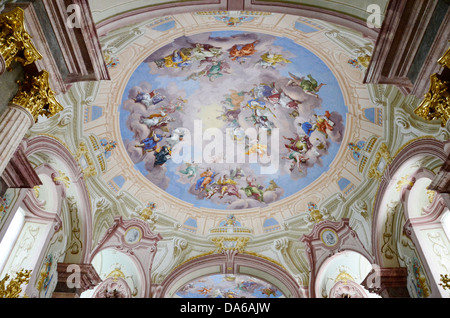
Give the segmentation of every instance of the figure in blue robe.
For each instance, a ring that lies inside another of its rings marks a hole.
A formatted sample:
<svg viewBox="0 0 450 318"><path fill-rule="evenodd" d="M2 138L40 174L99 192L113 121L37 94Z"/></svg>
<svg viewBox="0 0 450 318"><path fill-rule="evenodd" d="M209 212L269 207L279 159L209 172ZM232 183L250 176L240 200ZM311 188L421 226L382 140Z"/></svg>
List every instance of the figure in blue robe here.
<svg viewBox="0 0 450 318"><path fill-rule="evenodd" d="M163 136L158 134L153 134L153 135L141 141L141 144L135 145L135 147L138 147L143 148L144 151L149 152L153 151L156 149L157 145L163 138Z"/></svg>
<svg viewBox="0 0 450 318"><path fill-rule="evenodd" d="M310 137L313 131L314 131L313 126L312 124L308 122L303 122L305 123L300 123L297 125L301 126L301 127L306 134Z"/></svg>

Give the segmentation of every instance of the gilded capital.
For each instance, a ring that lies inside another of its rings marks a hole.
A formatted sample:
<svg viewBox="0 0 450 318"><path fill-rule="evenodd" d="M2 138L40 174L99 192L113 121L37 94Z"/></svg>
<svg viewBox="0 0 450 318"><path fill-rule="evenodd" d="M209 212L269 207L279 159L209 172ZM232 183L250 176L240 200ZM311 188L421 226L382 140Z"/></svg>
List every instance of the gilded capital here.
<svg viewBox="0 0 450 318"><path fill-rule="evenodd" d="M44 70L35 76L26 74L23 82L19 82L19 88L17 93L11 101L12 104L20 106L28 110L31 114L36 122L39 116L42 115L47 117L51 117L63 110L63 106L55 99L55 94L51 89L49 85L49 74Z"/></svg>
<svg viewBox="0 0 450 318"><path fill-rule="evenodd" d="M1 14L0 15L0 54L4 60L5 68L10 68L11 63L14 61L18 62L25 66L32 63L36 60L41 59L42 55L37 51L32 42L31 37L25 28L24 21L24 11L18 7L11 11Z"/></svg>
<svg viewBox="0 0 450 318"><path fill-rule="evenodd" d="M427 120L441 120L441 125L445 126L450 117L450 101L449 82L440 79L437 74L432 74L430 82L430 88L424 99L420 105L414 110L415 114Z"/></svg>

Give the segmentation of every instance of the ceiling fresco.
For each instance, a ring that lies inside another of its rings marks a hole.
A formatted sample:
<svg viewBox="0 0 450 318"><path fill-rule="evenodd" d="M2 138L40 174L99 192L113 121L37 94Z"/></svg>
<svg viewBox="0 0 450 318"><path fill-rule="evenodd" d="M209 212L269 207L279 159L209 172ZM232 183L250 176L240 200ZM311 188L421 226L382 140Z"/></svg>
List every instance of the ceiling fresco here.
<svg viewBox="0 0 450 318"><path fill-rule="evenodd" d="M177 291L176 296L184 298L278 298L283 297L283 294L274 286L257 278L246 275L230 275L218 274L198 278L186 284Z"/></svg>
<svg viewBox="0 0 450 318"><path fill-rule="evenodd" d="M177 38L173 42L155 50L135 70L128 82L119 107L121 136L127 151L136 169L155 185L172 195L197 207L220 209L240 209L262 207L300 191L326 171L340 148L345 128L346 107L338 82L325 63L308 50L290 39L266 34L240 31L215 31Z"/></svg>

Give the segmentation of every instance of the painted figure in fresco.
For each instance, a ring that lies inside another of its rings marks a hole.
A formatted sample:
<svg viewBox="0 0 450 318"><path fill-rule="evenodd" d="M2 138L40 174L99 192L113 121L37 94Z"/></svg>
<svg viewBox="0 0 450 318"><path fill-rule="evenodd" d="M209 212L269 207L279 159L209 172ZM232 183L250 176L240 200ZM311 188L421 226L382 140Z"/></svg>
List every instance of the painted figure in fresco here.
<svg viewBox="0 0 450 318"><path fill-rule="evenodd" d="M269 84L261 83L256 85L251 89L250 93L253 97L253 99L258 100L264 100L266 99L273 94L273 91L275 87L275 83Z"/></svg>
<svg viewBox="0 0 450 318"><path fill-rule="evenodd" d="M178 97L174 103L174 101L170 101L167 105L164 105L160 108L162 112L167 113L183 112L184 110L184 104L187 103L187 100L183 99L180 97Z"/></svg>
<svg viewBox="0 0 450 318"><path fill-rule="evenodd" d="M230 176L233 180L235 179L239 179L245 176L245 173L243 172L241 167L237 167L237 168L231 170L230 172Z"/></svg>
<svg viewBox="0 0 450 318"><path fill-rule="evenodd" d="M157 104L164 100L165 96L162 95L154 90L153 89L150 93L140 92L138 92L137 96L133 99L136 103L140 103L144 105L148 109L152 106Z"/></svg>
<svg viewBox="0 0 450 318"><path fill-rule="evenodd" d="M305 122L301 123L303 122L298 123L298 124L302 129L305 133L306 135L310 137L313 132L314 132L315 128L310 122L306 121Z"/></svg>
<svg viewBox="0 0 450 318"><path fill-rule="evenodd" d="M213 81L218 78L222 77L225 74L223 73L230 74L230 68L229 64L223 61L213 61L210 66L209 66L205 69L206 73L205 76L209 78L210 81Z"/></svg>
<svg viewBox="0 0 450 318"><path fill-rule="evenodd" d="M298 170L300 172L302 172L301 163L305 163L310 159L306 157L301 153L297 151L291 151L288 157L284 157L283 155L282 159L287 159L292 161L290 168L291 173L293 171L296 166Z"/></svg>
<svg viewBox="0 0 450 318"><path fill-rule="evenodd" d="M256 128L266 129L268 132L269 134L271 130L271 129L275 127L275 125L272 121L268 120L267 116L258 116L254 113L249 117L244 118L248 121L252 121Z"/></svg>
<svg viewBox="0 0 450 318"><path fill-rule="evenodd" d="M297 86L301 87L306 94L311 95L317 98L320 96L316 93L318 93L322 86L327 85L322 82L319 86L318 83L311 75L307 75L308 79L306 79L303 77L298 77L293 74L289 72L291 79L288 83L289 86Z"/></svg>
<svg viewBox="0 0 450 318"><path fill-rule="evenodd" d="M151 114L150 116L141 118L140 123L144 124L152 131L159 128L160 129L167 132L168 130L167 126L169 122L173 122L175 120L174 119L163 112L158 113L160 114Z"/></svg>
<svg viewBox="0 0 450 318"><path fill-rule="evenodd" d="M155 150L154 153L155 158L154 167L163 165L163 164L167 162L171 157L172 152L171 151L171 147L167 145L165 145Z"/></svg>
<svg viewBox="0 0 450 318"><path fill-rule="evenodd" d="M272 67L274 70L278 64L283 63L291 63L291 61L285 58L280 54L274 54L270 52L268 52L262 55L261 56L261 60L256 63L256 64L261 66L264 68Z"/></svg>
<svg viewBox="0 0 450 318"><path fill-rule="evenodd" d="M302 103L300 101L296 100L294 100L286 94L281 90L279 90L275 89L273 94L267 97L267 100L275 107L273 108L280 107L290 109L298 110L298 106Z"/></svg>
<svg viewBox="0 0 450 318"><path fill-rule="evenodd" d="M235 196L241 199L241 195L239 193L237 186L237 182L231 179L226 175L222 176L217 182L217 183L220 187L220 194L219 198L222 198L226 195L231 196Z"/></svg>
<svg viewBox="0 0 450 318"><path fill-rule="evenodd" d="M181 173L187 176L187 178L192 178L196 176L198 168L198 164L197 164L193 162L191 163L186 163L186 167L184 170L180 170L180 174Z"/></svg>
<svg viewBox="0 0 450 318"><path fill-rule="evenodd" d="M201 62L199 63L201 64L205 62L211 61L220 57L223 53L222 49L208 44L204 44L196 43L194 48L192 49L191 54L191 59L194 60Z"/></svg>
<svg viewBox="0 0 450 318"><path fill-rule="evenodd" d="M164 60L164 66L168 68L180 68L184 69L188 66L192 64L191 58L190 55L190 50L192 49L183 49L179 50L175 50L172 55L167 56L163 58Z"/></svg>
<svg viewBox="0 0 450 318"><path fill-rule="evenodd" d="M280 188L276 183L274 180L270 180L269 185L266 189L266 191L274 191L278 188Z"/></svg>
<svg viewBox="0 0 450 318"><path fill-rule="evenodd" d="M358 161L361 155L361 151L364 147L365 146L365 142L363 141L359 141L359 142L355 144L356 143L350 142L348 145L349 149L352 151L353 157L356 161Z"/></svg>
<svg viewBox="0 0 450 318"><path fill-rule="evenodd" d="M242 64L243 63L245 63L245 59L250 56L251 56L257 52L256 48L255 50L255 45L259 42L258 40L251 43L242 45L243 44L236 44L230 49L229 50L229 56L233 61L237 61Z"/></svg>
<svg viewBox="0 0 450 318"><path fill-rule="evenodd" d="M212 172L211 170L212 169L208 167L204 172L200 174L200 178L197 180L196 187L195 189L198 190L202 191L205 190L206 186L208 185L214 181L214 178L217 173Z"/></svg>
<svg viewBox="0 0 450 318"><path fill-rule="evenodd" d="M334 122L330 120L331 114L327 111L326 111L324 116L313 114L313 118L315 122L313 126L313 128L314 128L321 132L328 138L328 131L333 131L335 123Z"/></svg>
<svg viewBox="0 0 450 318"><path fill-rule="evenodd" d="M176 144L182 141L184 137L184 133L181 128L177 128L172 131L172 133L166 139L167 143L173 148Z"/></svg>
<svg viewBox="0 0 450 318"><path fill-rule="evenodd" d="M267 296L265 297L268 297L269 298L272 294L275 298L276 296L276 290L267 287L267 288L262 289L261 292Z"/></svg>
<svg viewBox="0 0 450 318"><path fill-rule="evenodd" d="M246 106L254 111L255 116L262 117L266 117L270 115L271 115L276 118L276 116L269 107L266 106L265 102L252 99L247 102Z"/></svg>
<svg viewBox="0 0 450 318"><path fill-rule="evenodd" d="M147 152L151 152L156 150L158 143L161 142L164 137L165 136L163 136L159 134L151 133L149 137L142 140L140 144L135 145L135 147L139 148L143 148L143 151Z"/></svg>
<svg viewBox="0 0 450 318"><path fill-rule="evenodd" d="M301 136L297 134L295 134L295 138L288 138L284 136L282 137L290 142L288 143L290 144L285 144L285 147L291 151L296 151L300 153L305 153L309 150L313 148L313 146L309 139L308 135L303 135Z"/></svg>
<svg viewBox="0 0 450 318"><path fill-rule="evenodd" d="M261 202L264 202L264 190L263 192L264 187L261 186L256 184L256 180L254 177L251 181L247 176L246 180L248 185L244 188L240 188L246 193L247 197L253 197L257 200Z"/></svg>
<svg viewBox="0 0 450 318"><path fill-rule="evenodd" d="M188 76L185 80L186 81L193 80L197 80L203 77L208 77L209 81L213 81L218 78L222 77L225 74L230 74L230 68L229 64L223 61L219 61L213 60L205 69L199 72L195 72Z"/></svg>
<svg viewBox="0 0 450 318"><path fill-rule="evenodd" d="M221 186L217 184L212 184L210 187L205 189L206 193L206 197L207 199L211 199L215 194L219 193Z"/></svg>
<svg viewBox="0 0 450 318"><path fill-rule="evenodd" d="M252 139L254 140L250 140L249 144L246 144L246 149L248 150L244 153L247 155L250 155L254 153L259 154L260 158L261 156L262 158L267 151L267 145L262 144L261 145L257 139Z"/></svg>

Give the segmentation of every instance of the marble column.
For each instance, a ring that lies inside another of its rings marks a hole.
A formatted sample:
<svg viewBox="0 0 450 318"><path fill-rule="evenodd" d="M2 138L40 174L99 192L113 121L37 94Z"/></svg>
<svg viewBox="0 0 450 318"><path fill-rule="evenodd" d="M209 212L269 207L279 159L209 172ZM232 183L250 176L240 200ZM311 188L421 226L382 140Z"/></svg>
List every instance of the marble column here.
<svg viewBox="0 0 450 318"><path fill-rule="evenodd" d="M29 111L22 107L11 103L6 111L3 112L0 117L0 175L3 173L11 158L13 157L14 153L18 147L27 131L31 128L34 123L33 117Z"/></svg>
<svg viewBox="0 0 450 318"><path fill-rule="evenodd" d="M61 111L63 108L56 99L54 93L49 86L49 75L47 71L42 71L35 75L25 74L24 81L19 83L19 88L17 93L10 102L8 109L1 114L0 119L0 175L2 175L6 167L23 138L27 132L41 115L50 117Z"/></svg>

